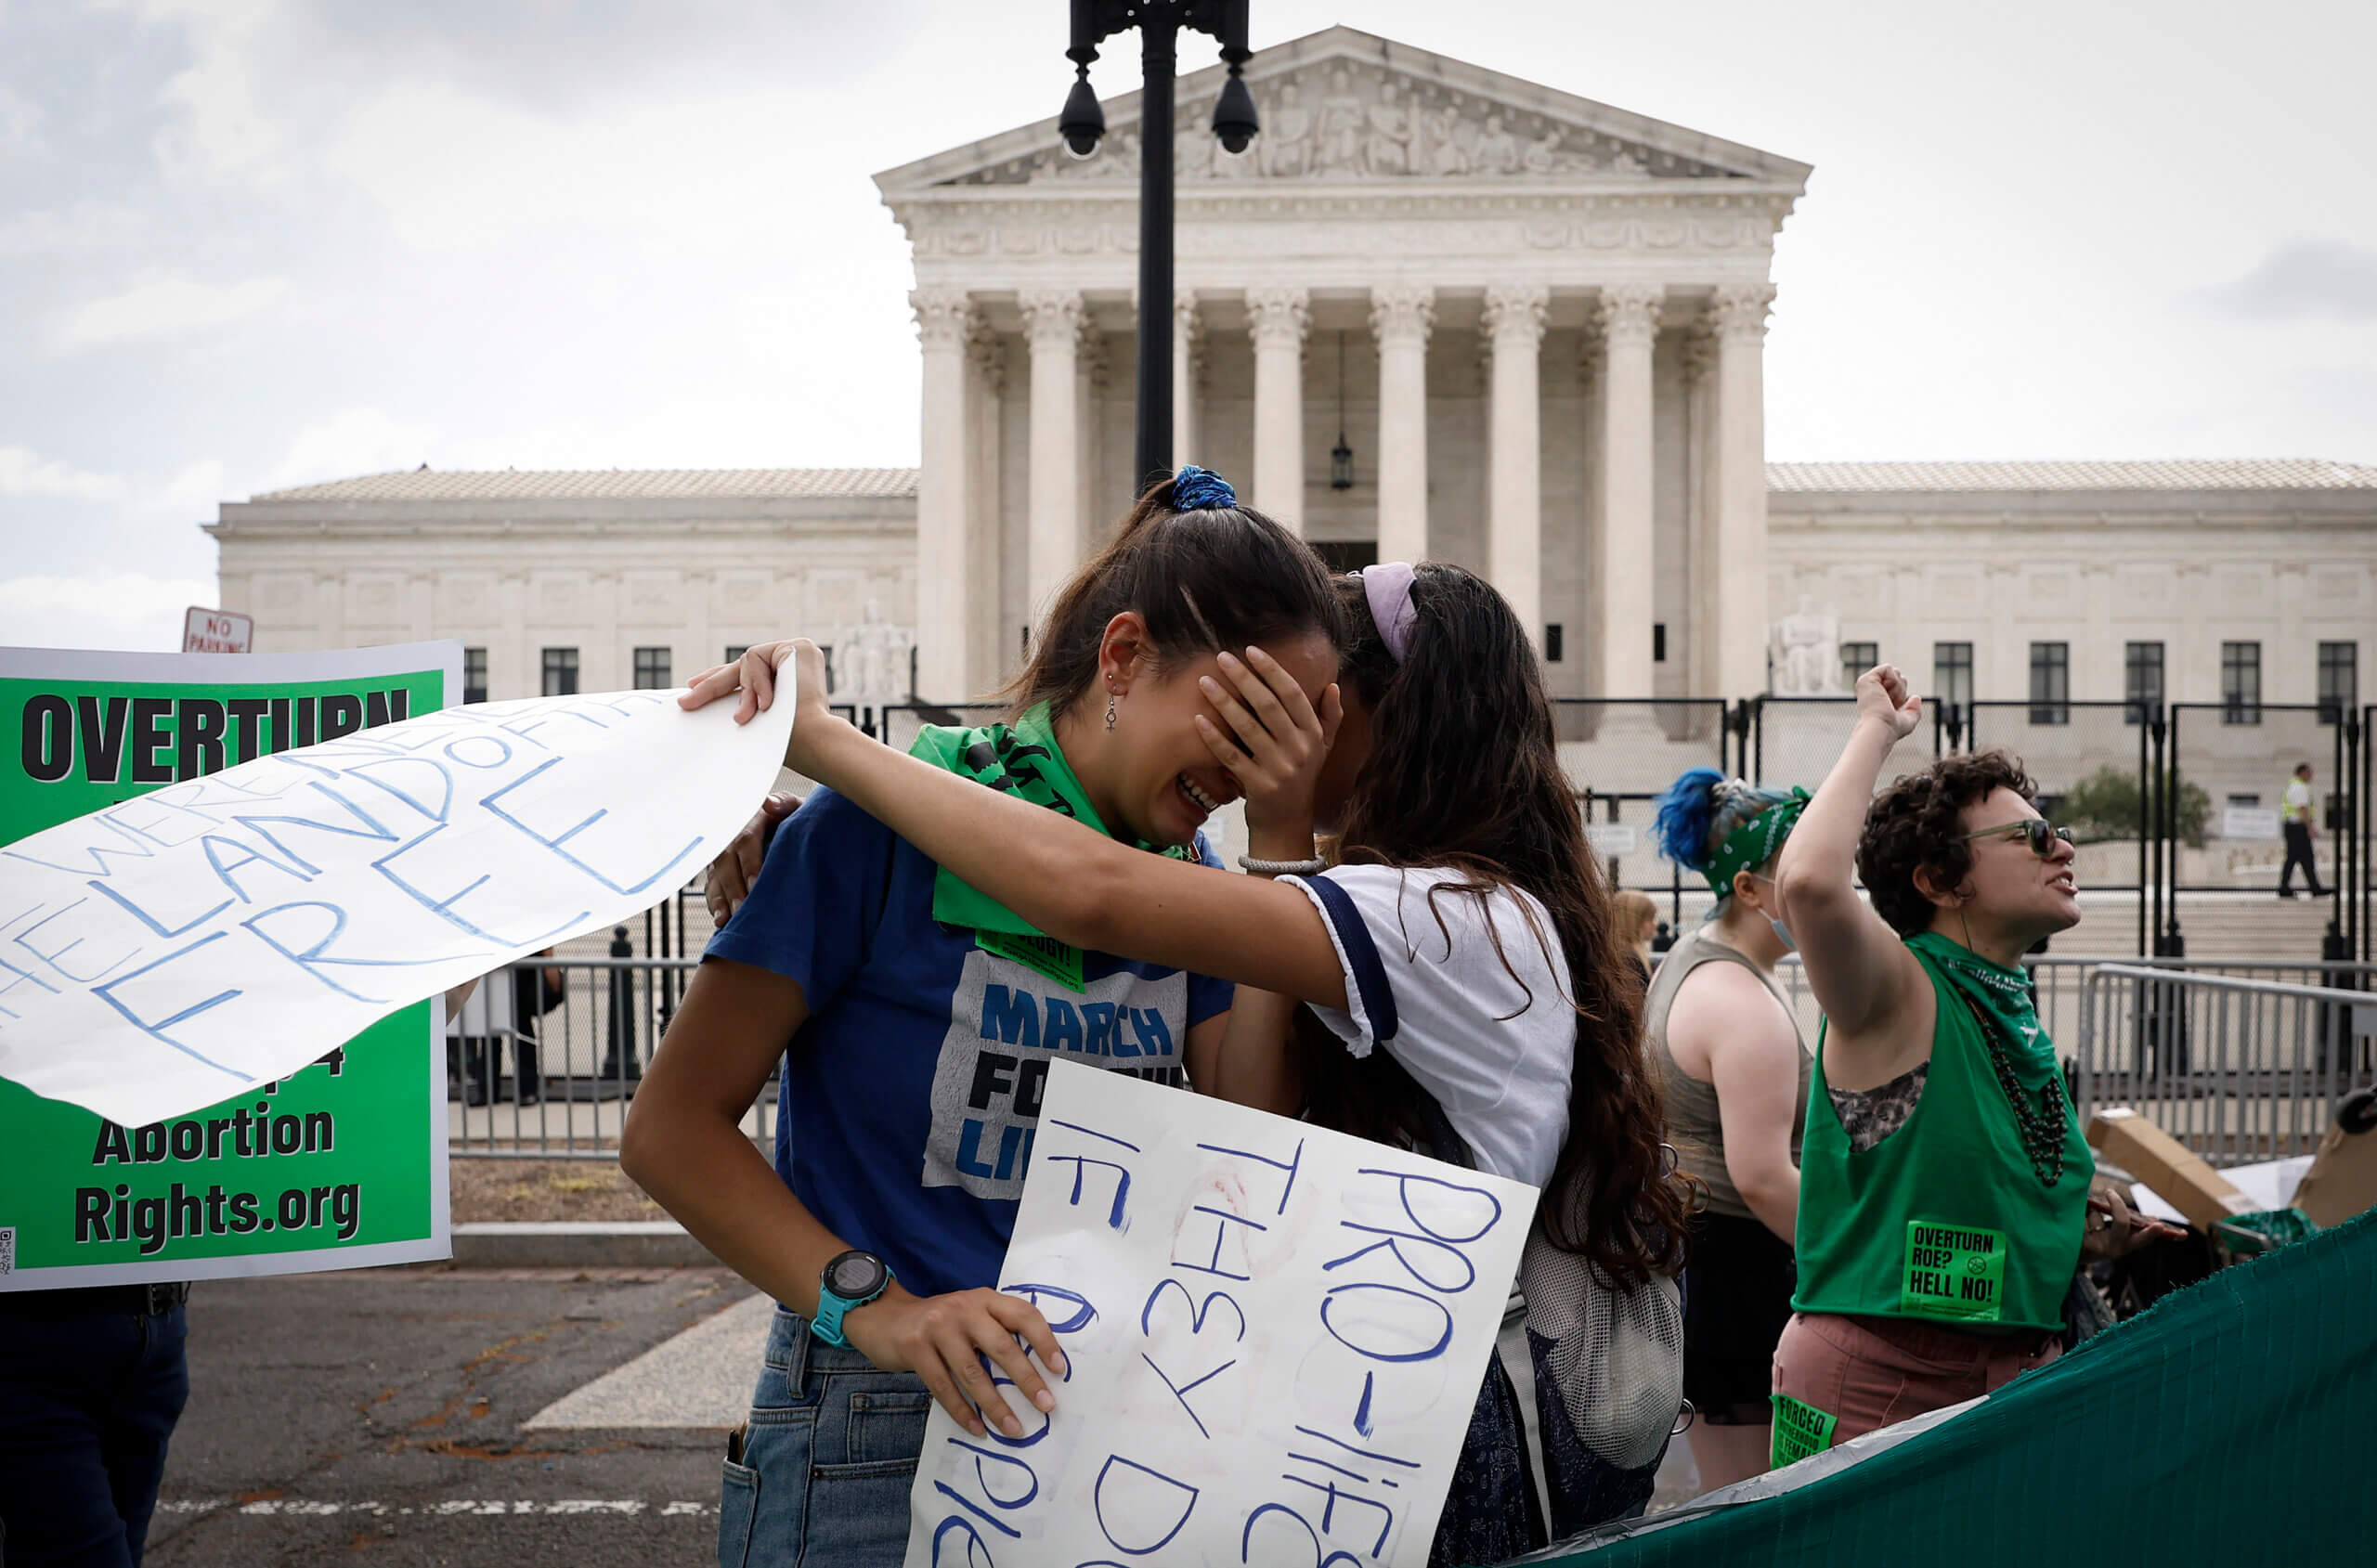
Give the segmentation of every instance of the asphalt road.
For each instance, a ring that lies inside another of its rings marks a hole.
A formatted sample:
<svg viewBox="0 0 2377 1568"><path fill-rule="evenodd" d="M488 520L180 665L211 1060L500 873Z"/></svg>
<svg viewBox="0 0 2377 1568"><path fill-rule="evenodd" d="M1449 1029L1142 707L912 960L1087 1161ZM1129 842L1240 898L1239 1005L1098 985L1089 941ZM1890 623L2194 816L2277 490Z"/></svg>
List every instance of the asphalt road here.
<svg viewBox="0 0 2377 1568"><path fill-rule="evenodd" d="M464 1271L435 1267L201 1283L189 1302L191 1397L173 1443L146 1562L155 1568L250 1568L253 1565L349 1562L495 1568L563 1562L578 1568L706 1563L714 1558L721 1451L718 1435L699 1431L520 1431L521 1424L553 1401L750 1292L733 1276L717 1271Z"/></svg>

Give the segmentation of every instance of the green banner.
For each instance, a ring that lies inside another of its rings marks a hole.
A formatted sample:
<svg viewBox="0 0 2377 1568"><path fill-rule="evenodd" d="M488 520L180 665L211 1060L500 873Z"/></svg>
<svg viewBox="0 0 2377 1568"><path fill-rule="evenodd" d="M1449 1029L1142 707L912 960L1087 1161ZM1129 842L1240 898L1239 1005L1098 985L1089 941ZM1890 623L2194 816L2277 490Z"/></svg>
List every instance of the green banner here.
<svg viewBox="0 0 2377 1568"><path fill-rule="evenodd" d="M1863 1437L1705 1501L1589 1533L1519 1561L1588 1568L1903 1568L1910 1563L1987 1559L2033 1568L2100 1568L2106 1564L2338 1564L2372 1560L2366 1511L2371 1410L2377 1410L2377 1212L2211 1275L1893 1447Z"/></svg>
<svg viewBox="0 0 2377 1568"><path fill-rule="evenodd" d="M291 1077L174 1121L129 1128L0 1080L0 1291L317 1270L438 1258L449 1255L442 1017L435 1001L406 1007ZM0 650L0 845L183 779L440 708L460 690L460 645L432 643L301 654L192 655ZM0 848L0 1030L9 1023L8 991L40 983L44 964L65 957L32 939L46 911L19 909L7 894L6 849Z"/></svg>

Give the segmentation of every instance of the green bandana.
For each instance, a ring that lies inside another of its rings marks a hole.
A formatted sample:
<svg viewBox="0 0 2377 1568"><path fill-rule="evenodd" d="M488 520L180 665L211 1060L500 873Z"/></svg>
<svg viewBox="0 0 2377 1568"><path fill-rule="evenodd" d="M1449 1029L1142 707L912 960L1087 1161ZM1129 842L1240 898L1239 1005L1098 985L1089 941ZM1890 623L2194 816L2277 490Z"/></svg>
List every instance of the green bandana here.
<svg viewBox="0 0 2377 1568"><path fill-rule="evenodd" d="M2026 1151L2042 1184L2051 1187L2059 1180L2065 1160L2064 1134L2069 1116L2061 1073L2051 1039L2039 1020L2028 975L2019 967L2008 970L1935 931L1923 931L1904 940L1907 946L1931 959L1941 976L1957 991L1981 1030L1994 1073L2013 1112Z"/></svg>
<svg viewBox="0 0 2377 1568"><path fill-rule="evenodd" d="M1012 723L964 728L928 726L921 730L910 754L948 771L1075 820L1102 834L1107 831L1056 741L1048 705L1042 703ZM935 877L932 914L935 921L975 929L980 946L1020 963L1077 991L1085 987L1082 951L1050 938L996 900L941 867ZM1171 858L1189 859L1188 848L1163 850Z"/></svg>
<svg viewBox="0 0 2377 1568"><path fill-rule="evenodd" d="M1776 803L1738 825L1722 841L1704 872L1713 892L1721 899L1730 896L1735 874L1765 863L1779 849L1812 800L1808 790L1794 785L1787 799Z"/></svg>

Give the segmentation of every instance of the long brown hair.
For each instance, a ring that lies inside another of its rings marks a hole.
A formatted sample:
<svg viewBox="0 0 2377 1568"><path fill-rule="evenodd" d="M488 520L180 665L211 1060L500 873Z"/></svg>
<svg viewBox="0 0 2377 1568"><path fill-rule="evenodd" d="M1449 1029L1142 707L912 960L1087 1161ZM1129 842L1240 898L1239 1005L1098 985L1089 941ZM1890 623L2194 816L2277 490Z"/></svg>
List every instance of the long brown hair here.
<svg viewBox="0 0 2377 1568"><path fill-rule="evenodd" d="M1204 653L1231 651L1318 630L1335 646L1344 640L1344 612L1327 570L1310 548L1266 514L1243 507L1179 510L1176 503L1176 475L1142 496L1109 542L1068 580L1039 627L1025 666L1001 691L1017 714L1044 702L1059 711L1097 683L1101 640L1113 616L1135 610L1144 617L1159 665L1167 668Z"/></svg>
<svg viewBox="0 0 2377 1568"><path fill-rule="evenodd" d="M1667 1169L1661 1146L1664 1108L1642 1043L1642 985L1632 969L1609 892L1593 862L1574 794L1558 760L1551 706L1539 661L1513 609L1488 583L1458 566L1420 566L1411 591L1417 619L1406 655L1373 698L1360 676L1360 650L1378 636L1358 593L1346 595L1352 627L1345 657L1350 682L1371 706L1372 747L1355 786L1338 853L1345 862L1453 868L1463 875L1431 895L1482 898L1505 886L1532 894L1549 915L1577 1020L1567 1131L1539 1214L1552 1243L1587 1259L1615 1287L1681 1270L1688 1193ZM1297 1056L1316 1121L1382 1141L1419 1141L1422 1092L1381 1051L1358 1062L1299 1017Z"/></svg>

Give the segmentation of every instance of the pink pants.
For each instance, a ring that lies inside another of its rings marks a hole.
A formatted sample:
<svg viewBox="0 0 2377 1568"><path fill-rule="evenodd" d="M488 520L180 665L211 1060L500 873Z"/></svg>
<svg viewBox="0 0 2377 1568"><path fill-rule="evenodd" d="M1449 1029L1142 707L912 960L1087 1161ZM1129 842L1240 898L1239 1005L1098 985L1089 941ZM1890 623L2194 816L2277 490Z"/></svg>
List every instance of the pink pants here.
<svg viewBox="0 0 2377 1568"><path fill-rule="evenodd" d="M2058 1335L2027 1331L1989 1336L1912 1319L1795 1313L1782 1334L1773 1361L1773 1391L1835 1417L1832 1444L1993 1392L2023 1372L2045 1366L2061 1354Z"/></svg>

